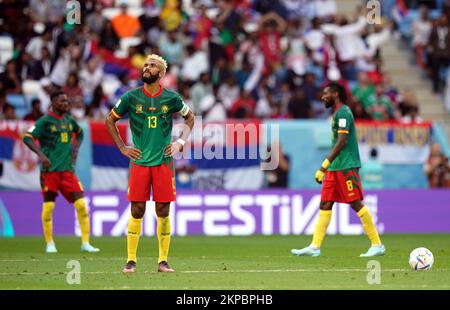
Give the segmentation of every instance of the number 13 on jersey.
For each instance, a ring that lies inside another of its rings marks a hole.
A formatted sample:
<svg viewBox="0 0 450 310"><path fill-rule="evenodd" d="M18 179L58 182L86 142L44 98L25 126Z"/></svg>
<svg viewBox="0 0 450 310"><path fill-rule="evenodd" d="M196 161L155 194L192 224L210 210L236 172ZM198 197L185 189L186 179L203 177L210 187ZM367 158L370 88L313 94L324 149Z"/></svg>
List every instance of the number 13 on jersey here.
<svg viewBox="0 0 450 310"><path fill-rule="evenodd" d="M156 128L157 126L157 116L148 116L148 127L151 128Z"/></svg>

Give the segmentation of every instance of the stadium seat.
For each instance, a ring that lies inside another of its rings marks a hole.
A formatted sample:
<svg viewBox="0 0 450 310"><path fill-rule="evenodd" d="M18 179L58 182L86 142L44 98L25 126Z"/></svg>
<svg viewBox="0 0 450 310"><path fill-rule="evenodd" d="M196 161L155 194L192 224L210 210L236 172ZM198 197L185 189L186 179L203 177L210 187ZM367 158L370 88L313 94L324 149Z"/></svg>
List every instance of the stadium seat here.
<svg viewBox="0 0 450 310"><path fill-rule="evenodd" d="M141 39L138 37L127 37L125 38L121 38L120 41L120 48L121 50L126 52L128 56L128 50L130 46L135 46L140 44L141 43Z"/></svg>
<svg viewBox="0 0 450 310"><path fill-rule="evenodd" d="M27 101L28 106L31 106L31 100L36 97L37 97L39 92L41 89L41 85L40 81L32 80L24 80L22 84L22 90L25 97L26 103Z"/></svg>
<svg viewBox="0 0 450 310"><path fill-rule="evenodd" d="M120 13L120 8L112 7L110 8L104 8L102 11L102 16L103 16L109 20L113 19L112 18Z"/></svg>
<svg viewBox="0 0 450 310"><path fill-rule="evenodd" d="M120 87L121 83L117 78L105 78L102 83L102 88L104 93L109 99L113 99L115 91Z"/></svg>
<svg viewBox="0 0 450 310"><path fill-rule="evenodd" d="M26 101L24 96L22 95L15 94L11 94L6 97L7 102L13 106L15 110L15 116L19 118L23 118L29 111L29 109Z"/></svg>
<svg viewBox="0 0 450 310"><path fill-rule="evenodd" d="M112 8L104 8L102 11L102 16L103 16L109 20L113 20L111 19L120 13L120 8L114 7ZM138 16L142 15L143 11L144 10L140 7L129 7L127 11L128 14L138 17Z"/></svg>
<svg viewBox="0 0 450 310"><path fill-rule="evenodd" d="M12 38L8 36L0 36L0 65L5 65L7 61L11 59L13 55L14 43Z"/></svg>
<svg viewBox="0 0 450 310"><path fill-rule="evenodd" d="M128 1L120 0L116 0L115 2L115 6L118 7L120 7L121 4L126 3L130 9L130 7L135 7L137 7L135 8L142 7L142 0L126 0Z"/></svg>

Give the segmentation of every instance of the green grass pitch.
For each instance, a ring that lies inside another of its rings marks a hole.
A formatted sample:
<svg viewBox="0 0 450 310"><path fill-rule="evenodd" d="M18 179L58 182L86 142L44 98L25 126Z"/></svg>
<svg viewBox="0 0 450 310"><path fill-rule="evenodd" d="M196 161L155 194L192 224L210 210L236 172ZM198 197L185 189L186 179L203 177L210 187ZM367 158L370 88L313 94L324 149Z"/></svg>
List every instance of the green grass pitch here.
<svg viewBox="0 0 450 310"><path fill-rule="evenodd" d="M171 252L169 257L170 263L177 272L173 274L165 274L157 273L157 238L141 237L138 255L137 273L130 275L125 275L121 273L126 258L126 238L93 238L92 243L101 249L101 253L85 254L79 252L80 240L74 237L55 237L59 254L44 254L44 239L35 237L0 238L0 289L156 289L160 290L211 289L215 290L242 289L296 290L303 289L450 289L450 235L438 234L420 234L416 235L383 235L382 239L387 249L387 255L375 258L381 264L381 284L368 285L367 281L368 271L367 264L370 259L359 258L359 254L366 251L369 245L365 236L327 236L322 248L322 256L316 258L291 256L290 249L302 247L310 243L311 236L262 236L240 237L206 237L202 236L180 237L172 237ZM435 255L435 263L431 271L412 271L407 263L410 251L419 246L428 247ZM69 260L79 260L81 268L81 284L69 285L66 281L69 270L66 265Z"/></svg>

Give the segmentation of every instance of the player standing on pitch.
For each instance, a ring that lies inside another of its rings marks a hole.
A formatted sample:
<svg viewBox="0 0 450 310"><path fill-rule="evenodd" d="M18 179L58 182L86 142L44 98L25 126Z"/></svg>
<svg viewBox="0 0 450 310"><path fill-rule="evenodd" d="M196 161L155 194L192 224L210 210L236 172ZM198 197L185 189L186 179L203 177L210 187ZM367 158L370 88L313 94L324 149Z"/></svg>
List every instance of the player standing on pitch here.
<svg viewBox="0 0 450 310"><path fill-rule="evenodd" d="M44 200L42 212L42 221L47 253L56 253L57 251L53 238L53 229L52 216L56 197L60 191L69 203L73 203L77 213L77 216L81 231L82 239L81 251L88 252L97 252L100 250L90 245L89 241L90 227L89 214L87 209L82 186L74 172L79 148L83 139L83 132L81 128L73 118L67 114L69 107L67 95L60 90L51 94L51 110L48 114L41 117L28 131L23 137L23 141L32 151L38 155L41 162L41 168L40 181ZM76 143L72 144L72 135L74 132L76 136ZM40 147L35 144L34 139L39 141Z"/></svg>
<svg viewBox="0 0 450 310"><path fill-rule="evenodd" d="M357 214L361 221L364 229L372 245L366 253L360 255L360 257L369 257L383 255L385 254L385 248L380 239L368 207L362 204L363 192L358 171L361 165L356 135L353 115L349 107L343 103L345 100L345 91L338 83L331 83L323 90L322 100L327 108L332 108L334 113L332 119L332 150L315 174L316 181L320 184L323 182L321 197L319 218L315 228L312 242L309 246L302 249L292 249L291 253L297 256L319 256L322 242L331 219L332 209L334 202L348 203Z"/></svg>
<svg viewBox="0 0 450 310"><path fill-rule="evenodd" d="M182 152L185 143L194 125L194 114L177 93L163 88L160 84L160 80L164 77L167 67L166 61L158 55L152 54L147 59L143 67L142 76L143 86L129 91L122 96L111 111L106 120L108 130L116 145L124 156L130 159L130 171L128 193L128 199L131 203L131 215L128 227L127 240L128 259L122 272L127 273L135 272L137 259L137 249L142 227L142 219L145 213L146 203L150 198L150 186L153 190L153 199L156 205L157 225L157 232L159 248L158 272L175 272L167 263L170 241L170 225L169 214L170 202L176 200L173 155L177 152ZM133 146L125 146L115 123L127 113L129 114L129 120L132 136ZM172 113L179 113L184 119L185 125L181 137L171 144L172 118Z"/></svg>

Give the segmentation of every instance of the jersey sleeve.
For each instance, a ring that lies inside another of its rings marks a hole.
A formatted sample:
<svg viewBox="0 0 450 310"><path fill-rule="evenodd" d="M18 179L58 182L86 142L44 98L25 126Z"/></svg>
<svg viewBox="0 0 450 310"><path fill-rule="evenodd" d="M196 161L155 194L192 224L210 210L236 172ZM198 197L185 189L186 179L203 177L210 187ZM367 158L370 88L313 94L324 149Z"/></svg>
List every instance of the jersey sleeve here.
<svg viewBox="0 0 450 310"><path fill-rule="evenodd" d="M117 118L121 118L128 112L129 106L129 102L128 93L124 93L126 94L122 95L115 105L111 111Z"/></svg>
<svg viewBox="0 0 450 310"><path fill-rule="evenodd" d="M74 133L78 135L82 132L82 128L79 125L74 118L71 118L70 120L72 125L73 131Z"/></svg>
<svg viewBox="0 0 450 310"><path fill-rule="evenodd" d="M350 112L342 109L336 116L337 120L337 133L340 134L349 134L351 126L353 122L353 118Z"/></svg>
<svg viewBox="0 0 450 310"><path fill-rule="evenodd" d="M173 108L172 112L174 113L178 113L183 117L187 115L189 111L189 107L185 104L181 97L181 96L178 95L176 98Z"/></svg>
<svg viewBox="0 0 450 310"><path fill-rule="evenodd" d="M36 122L31 128L27 129L29 130L24 134L24 137L36 138L37 139L41 138L45 132L45 122L41 119L37 121Z"/></svg>

